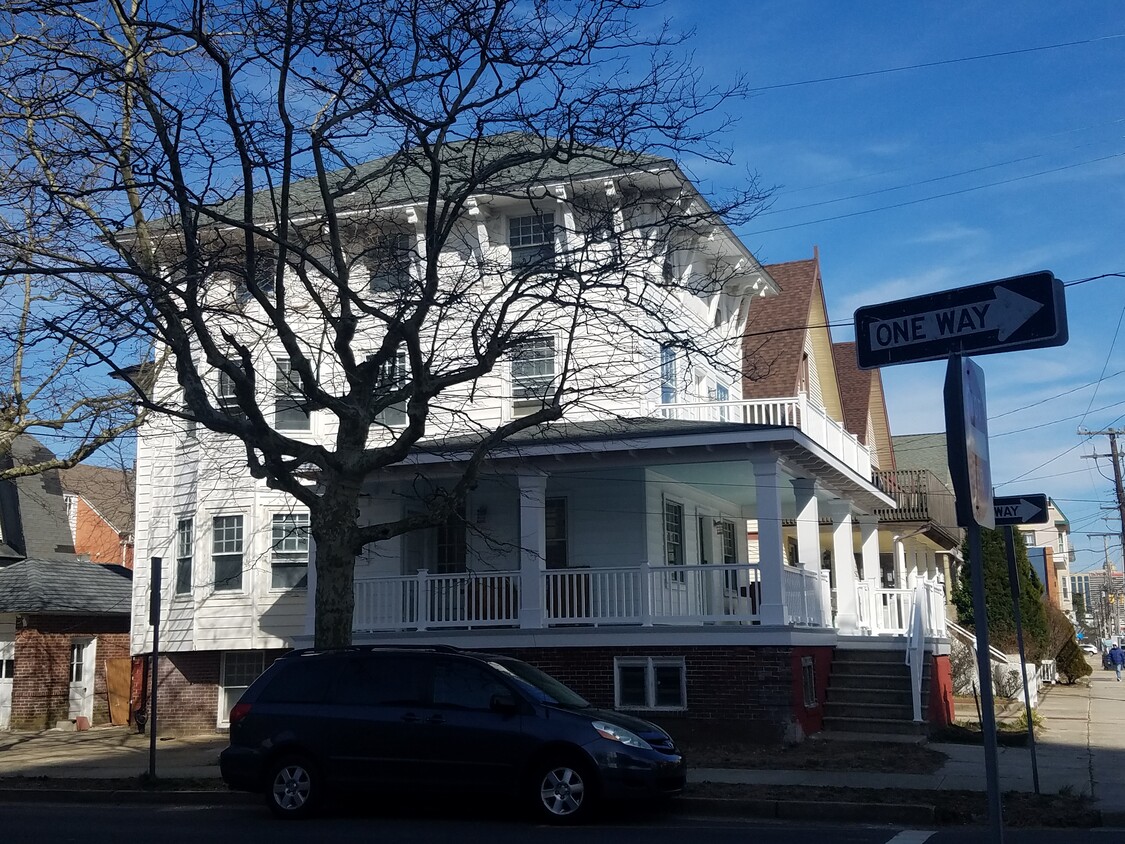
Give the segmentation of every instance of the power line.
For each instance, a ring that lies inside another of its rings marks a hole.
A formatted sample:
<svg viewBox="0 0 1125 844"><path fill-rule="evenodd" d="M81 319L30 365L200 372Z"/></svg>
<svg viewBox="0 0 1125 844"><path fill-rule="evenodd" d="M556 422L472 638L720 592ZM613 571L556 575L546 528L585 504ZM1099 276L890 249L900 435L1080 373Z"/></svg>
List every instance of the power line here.
<svg viewBox="0 0 1125 844"><path fill-rule="evenodd" d="M779 83L751 88L749 93L758 93L817 84L882 75L989 59L1019 55L1097 43L1125 37L1122 33L1086 39L1018 49L892 67L789 82Z"/></svg>

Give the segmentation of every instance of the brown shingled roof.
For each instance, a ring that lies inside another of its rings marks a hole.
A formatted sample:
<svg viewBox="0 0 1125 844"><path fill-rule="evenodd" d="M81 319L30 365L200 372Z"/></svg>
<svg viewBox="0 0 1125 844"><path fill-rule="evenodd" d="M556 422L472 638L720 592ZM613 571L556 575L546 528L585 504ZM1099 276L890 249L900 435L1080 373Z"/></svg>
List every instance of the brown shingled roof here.
<svg viewBox="0 0 1125 844"><path fill-rule="evenodd" d="M60 472L63 488L66 492L81 496L92 507L119 533L132 533L134 525L134 481L132 472L108 467L81 464Z"/></svg>
<svg viewBox="0 0 1125 844"><path fill-rule="evenodd" d="M855 342L837 342L832 345L833 354L843 407L845 428L866 445L868 417L870 410L873 370L860 370L856 364Z"/></svg>
<svg viewBox="0 0 1125 844"><path fill-rule="evenodd" d="M818 278L818 262L815 258L775 264L764 267L780 288L779 296L754 299L749 310L743 345L743 396L748 399L796 395L801 357L804 346L811 300Z"/></svg>

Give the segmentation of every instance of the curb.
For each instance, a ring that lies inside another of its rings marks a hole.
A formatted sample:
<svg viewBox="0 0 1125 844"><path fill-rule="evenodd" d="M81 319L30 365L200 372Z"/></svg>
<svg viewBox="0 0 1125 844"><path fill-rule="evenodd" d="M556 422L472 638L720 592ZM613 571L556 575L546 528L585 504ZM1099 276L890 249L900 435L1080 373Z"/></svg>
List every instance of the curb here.
<svg viewBox="0 0 1125 844"><path fill-rule="evenodd" d="M212 791L166 791L131 789L100 790L0 788L0 803L57 803L90 805L111 803L121 805L125 804L156 805L173 803L183 805L203 806L212 805L248 805L260 803L260 795L242 792L216 790Z"/></svg>
<svg viewBox="0 0 1125 844"><path fill-rule="evenodd" d="M791 820L883 822L913 824L932 824L936 822L935 806L924 804L889 803L880 804L825 801L679 797L670 804L672 811L678 813L704 813L709 815L729 817L748 817Z"/></svg>

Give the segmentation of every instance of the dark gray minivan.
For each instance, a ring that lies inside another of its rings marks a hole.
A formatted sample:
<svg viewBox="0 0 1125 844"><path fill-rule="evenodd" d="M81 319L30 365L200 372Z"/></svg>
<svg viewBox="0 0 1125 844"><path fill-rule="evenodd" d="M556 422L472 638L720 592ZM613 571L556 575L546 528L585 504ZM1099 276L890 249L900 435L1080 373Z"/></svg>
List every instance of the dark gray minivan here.
<svg viewBox="0 0 1125 844"><path fill-rule="evenodd" d="M293 651L275 662L250 686L230 712L230 745L220 756L222 778L234 789L265 792L270 810L279 817L304 817L331 794L360 790L517 795L543 819L556 823L576 822L587 816L599 800L635 796L675 795L684 788L686 765L668 733L650 722L617 712L596 709L565 685L536 668L513 658L442 647L423 648L360 646L342 649Z"/></svg>

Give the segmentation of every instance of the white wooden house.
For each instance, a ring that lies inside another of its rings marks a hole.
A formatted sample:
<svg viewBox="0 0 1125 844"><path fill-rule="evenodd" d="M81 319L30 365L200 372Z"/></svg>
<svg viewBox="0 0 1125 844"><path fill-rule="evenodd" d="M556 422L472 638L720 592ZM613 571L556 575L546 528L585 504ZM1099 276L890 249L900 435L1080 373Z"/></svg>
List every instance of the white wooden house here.
<svg viewBox="0 0 1125 844"><path fill-rule="evenodd" d="M870 624L872 600L857 572L879 571L879 511L896 503L872 481L872 451L844 425L842 406L833 396L830 345L819 385L796 383L773 395L745 394L742 338L762 303L787 294L725 225L711 223L704 235L662 248L650 269L672 285L677 319L718 352L709 362L662 342L657 328L629 338L607 336L598 324L563 333L548 320L521 352L442 405L429 438L400 463L368 480L358 518L371 523L402 516L455 471L474 435L526 411L563 368L563 347L582 362L564 421L520 433L495 449L459 513L440 526L368 546L356 561L354 643L439 643L514 653L554 673L599 705L660 714L687 729L724 725L769 738L823 728L826 686L837 649L893 649L901 666L911 612L893 631ZM311 644L315 574L302 508L248 474L242 444L166 417L147 423L138 442L136 555L132 652L151 650L147 611L150 557L163 559L165 729L221 728L239 694L281 649ZM498 266L583 246L584 261L599 260L601 235L573 213L575 198L599 195L611 205L622 178L639 194L678 191L684 208L707 208L674 162L647 157L620 171L554 173L524 193L480 194L466 209L463 248L440 257L446 271L456 277L460 263L487 258ZM296 408L286 392L286 359L265 339L255 362L263 405L274 407L274 428L291 436L325 440L335 434L330 414ZM396 222L413 256L424 247L420 209L401 198L381 211ZM941 653L942 616L933 607L912 647L932 655ZM372 438L391 436L403 419L391 408L372 425ZM794 531L801 539L796 559L787 555L786 536ZM371 296L389 293L373 272ZM220 403L227 388L216 372L214 389ZM644 274L621 285L645 284ZM306 326L314 346L318 326ZM395 272L414 272L407 260Z"/></svg>

